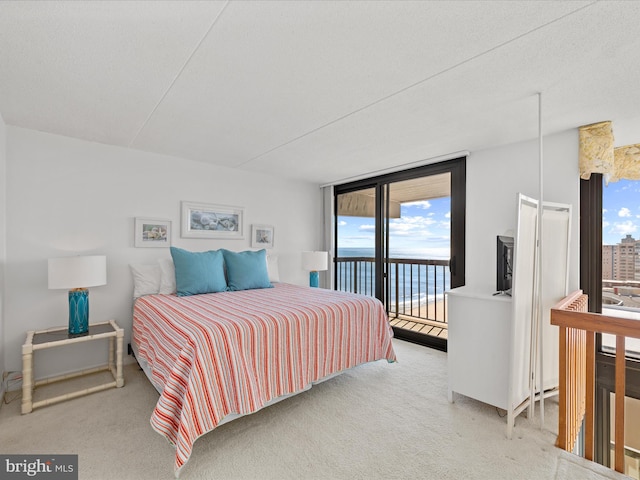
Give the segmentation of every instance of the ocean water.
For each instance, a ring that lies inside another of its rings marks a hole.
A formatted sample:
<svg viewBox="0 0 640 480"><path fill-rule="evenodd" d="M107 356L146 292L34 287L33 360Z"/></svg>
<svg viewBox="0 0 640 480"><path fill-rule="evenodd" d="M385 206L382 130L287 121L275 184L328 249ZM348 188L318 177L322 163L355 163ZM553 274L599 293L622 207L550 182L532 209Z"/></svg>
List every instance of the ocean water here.
<svg viewBox="0 0 640 480"><path fill-rule="evenodd" d="M400 311L409 311L423 305L444 299L444 291L450 289L450 274L448 266L418 265L399 265L398 275L399 279L398 291L396 291L396 271L395 264L390 264L391 305L395 305L397 297ZM369 295L374 295L375 282L374 280L375 274L372 263L361 262L357 266L357 292ZM353 264L348 262L338 264L338 284L341 290L354 291L354 279ZM338 248L338 257L357 257L374 258L374 248ZM390 258L413 259L427 259L424 254L390 250Z"/></svg>

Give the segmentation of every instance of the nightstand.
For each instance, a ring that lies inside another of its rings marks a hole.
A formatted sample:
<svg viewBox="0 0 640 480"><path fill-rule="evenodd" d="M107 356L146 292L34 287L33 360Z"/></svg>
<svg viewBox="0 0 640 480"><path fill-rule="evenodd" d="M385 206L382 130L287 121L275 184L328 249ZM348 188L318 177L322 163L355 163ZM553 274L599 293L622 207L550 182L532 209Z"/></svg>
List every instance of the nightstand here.
<svg viewBox="0 0 640 480"><path fill-rule="evenodd" d="M23 369L22 404L22 414L30 413L34 409L115 387L119 388L124 386L124 381L122 365L124 331L117 324L114 320L90 325L88 334L80 336L69 335L67 327L59 327L46 330L27 332L26 340L22 347ZM98 340L109 338L108 361L107 365L49 378L34 382L33 375L33 359L35 351L83 342ZM85 389L34 402L32 396L34 387L94 373L102 371L110 371L115 381L102 384Z"/></svg>

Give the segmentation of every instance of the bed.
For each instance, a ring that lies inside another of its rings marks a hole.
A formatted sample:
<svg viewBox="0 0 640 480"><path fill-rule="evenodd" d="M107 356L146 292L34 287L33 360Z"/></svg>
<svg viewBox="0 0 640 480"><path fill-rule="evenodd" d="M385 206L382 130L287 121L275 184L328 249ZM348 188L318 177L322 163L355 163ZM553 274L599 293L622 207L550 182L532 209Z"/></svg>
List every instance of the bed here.
<svg viewBox="0 0 640 480"><path fill-rule="evenodd" d="M360 364L379 360L396 361L391 339L392 333L384 307L377 299L361 295L270 281L269 288L257 288L182 296L158 293L141 296L134 301L132 346L137 359L160 394L151 418L151 426L175 447L175 473L177 477L190 457L193 445L198 438L230 420L252 413L283 399L309 389L313 385Z"/></svg>

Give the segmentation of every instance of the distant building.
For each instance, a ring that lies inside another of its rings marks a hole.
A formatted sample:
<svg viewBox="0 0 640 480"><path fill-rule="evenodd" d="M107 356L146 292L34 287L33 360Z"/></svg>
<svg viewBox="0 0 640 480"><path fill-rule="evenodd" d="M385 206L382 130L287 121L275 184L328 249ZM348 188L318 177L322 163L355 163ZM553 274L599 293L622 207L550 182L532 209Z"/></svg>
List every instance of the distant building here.
<svg viewBox="0 0 640 480"><path fill-rule="evenodd" d="M602 252L602 279L612 280L616 279L614 265L616 253L616 245L603 245Z"/></svg>
<svg viewBox="0 0 640 480"><path fill-rule="evenodd" d="M640 280L640 241L635 239L631 235L627 235L617 245L603 245L602 254L602 269L603 279L626 281Z"/></svg>

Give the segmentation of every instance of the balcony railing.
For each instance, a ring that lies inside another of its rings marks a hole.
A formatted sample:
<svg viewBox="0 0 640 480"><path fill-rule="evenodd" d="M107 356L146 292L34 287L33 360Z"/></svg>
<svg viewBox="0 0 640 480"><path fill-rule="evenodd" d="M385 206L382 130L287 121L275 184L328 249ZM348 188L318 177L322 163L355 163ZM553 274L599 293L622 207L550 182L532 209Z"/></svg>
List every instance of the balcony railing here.
<svg viewBox="0 0 640 480"><path fill-rule="evenodd" d="M390 317L402 316L442 323L446 329L446 305L444 301L444 291L450 289L449 260L421 259L390 258L385 291L386 305ZM375 259L370 257L337 257L335 261L336 273L336 289L371 296L375 296Z"/></svg>

